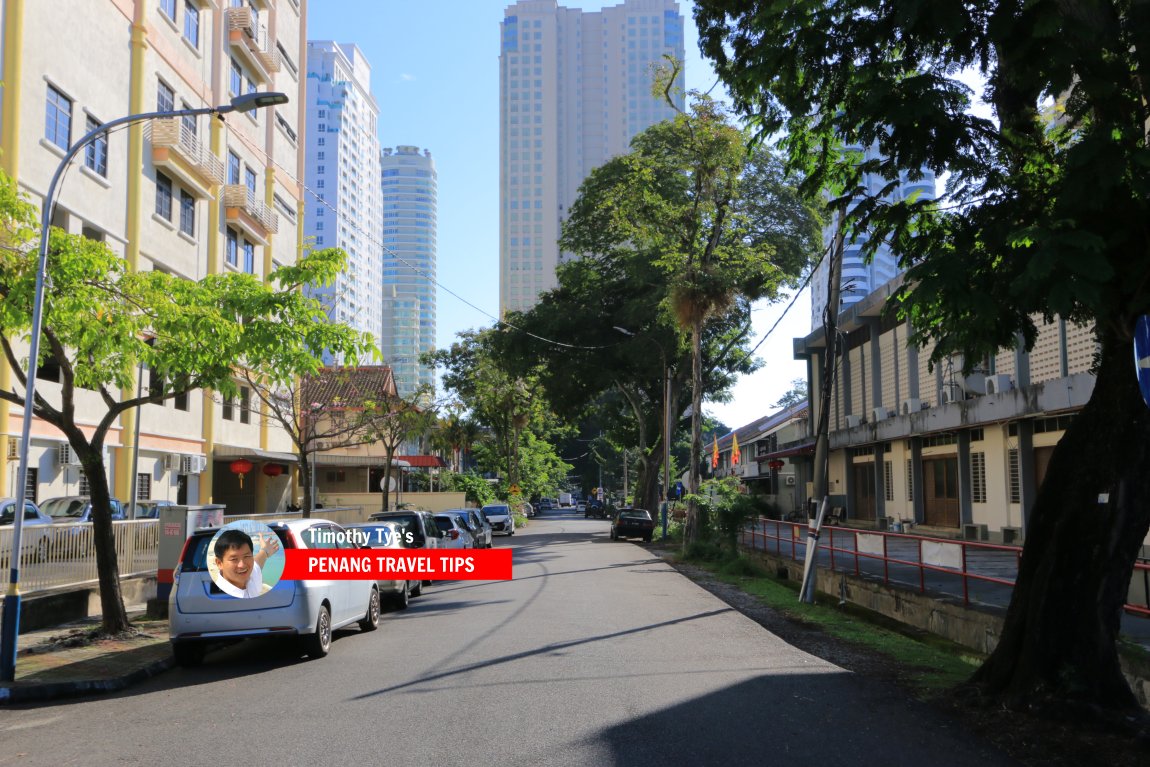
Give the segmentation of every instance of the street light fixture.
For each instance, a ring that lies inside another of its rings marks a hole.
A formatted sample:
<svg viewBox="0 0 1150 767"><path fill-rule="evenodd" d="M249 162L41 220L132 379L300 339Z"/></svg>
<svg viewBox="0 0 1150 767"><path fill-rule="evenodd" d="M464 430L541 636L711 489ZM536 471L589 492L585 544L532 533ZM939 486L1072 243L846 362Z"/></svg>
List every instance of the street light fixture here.
<svg viewBox="0 0 1150 767"><path fill-rule="evenodd" d="M275 92L256 92L233 97L229 104L202 108L151 112L125 116L102 124L87 133L67 150L53 175L42 204L42 215L27 374L25 380L25 394L17 478L16 498L9 583L0 620L0 682L14 681L20 610L19 577L21 542L31 426L35 399L35 373L39 355L50 226L58 184L71 161L94 139L120 126L160 118L174 118L249 112L256 109L283 104L289 101L287 94Z"/></svg>
<svg viewBox="0 0 1150 767"><path fill-rule="evenodd" d="M670 497L670 447L669 442L671 431L670 423L671 413L671 382L667 356L663 345L649 335L641 335L620 326L613 326L614 330L629 337L638 338L652 342L656 345L660 352L663 369L663 381L664 385L663 398L662 429L664 475L663 480L663 496L661 512L662 516L662 539L667 540L667 524L668 508Z"/></svg>

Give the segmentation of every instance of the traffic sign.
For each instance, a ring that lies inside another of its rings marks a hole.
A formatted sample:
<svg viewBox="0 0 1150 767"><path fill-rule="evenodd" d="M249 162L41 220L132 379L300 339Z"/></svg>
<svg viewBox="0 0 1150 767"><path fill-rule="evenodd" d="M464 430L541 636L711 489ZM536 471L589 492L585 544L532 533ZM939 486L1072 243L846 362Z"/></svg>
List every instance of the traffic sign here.
<svg viewBox="0 0 1150 767"><path fill-rule="evenodd" d="M1150 407L1150 315L1142 315L1136 322L1134 337L1134 353L1138 380L1144 402Z"/></svg>
<svg viewBox="0 0 1150 767"><path fill-rule="evenodd" d="M509 489L510 494L516 494L520 493L520 488L518 484L512 484Z"/></svg>

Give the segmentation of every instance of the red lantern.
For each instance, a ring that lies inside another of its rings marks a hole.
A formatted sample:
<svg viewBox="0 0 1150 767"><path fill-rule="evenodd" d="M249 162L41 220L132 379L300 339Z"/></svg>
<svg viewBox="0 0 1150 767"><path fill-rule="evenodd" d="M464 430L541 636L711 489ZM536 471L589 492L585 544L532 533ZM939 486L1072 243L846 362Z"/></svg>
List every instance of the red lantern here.
<svg viewBox="0 0 1150 767"><path fill-rule="evenodd" d="M262 473L267 476L273 478L277 477L284 473L284 468L281 464L269 463L262 466Z"/></svg>
<svg viewBox="0 0 1150 767"><path fill-rule="evenodd" d="M240 487L242 490L244 475L252 470L253 466L252 462L242 458L234 461L230 464L230 470L239 476L239 481Z"/></svg>
<svg viewBox="0 0 1150 767"><path fill-rule="evenodd" d="M768 463L769 468L776 471L780 469L785 465L783 460L775 459Z"/></svg>

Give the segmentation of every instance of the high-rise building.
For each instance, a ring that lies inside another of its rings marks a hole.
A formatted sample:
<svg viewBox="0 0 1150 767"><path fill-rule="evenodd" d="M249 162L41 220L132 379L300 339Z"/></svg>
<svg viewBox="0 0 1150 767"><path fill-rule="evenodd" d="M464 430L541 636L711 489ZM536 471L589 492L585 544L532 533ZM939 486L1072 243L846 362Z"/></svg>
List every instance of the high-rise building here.
<svg viewBox="0 0 1150 767"><path fill-rule="evenodd" d="M370 65L355 44L341 44L330 41L309 41L307 45L307 111L306 184L311 191L306 202L305 235L313 240L315 248L339 247L348 254L348 267L332 285L312 289L312 294L324 303L332 320L371 334L377 344L382 343L382 250L378 235L381 225L379 174L378 106L370 92Z"/></svg>
<svg viewBox="0 0 1150 767"><path fill-rule="evenodd" d="M652 91L654 69L665 64L664 54L684 60L683 19L676 0L628 0L594 13L561 6L554 0L522 0L506 8L501 30L500 92L500 299L501 311L530 308L539 294L556 286L556 267L563 257L557 245L560 227L586 175L612 157L628 152L631 138L651 125L674 116L675 110ZM679 92L676 105L682 109L685 97Z"/></svg>
<svg viewBox="0 0 1150 767"><path fill-rule="evenodd" d="M391 366L399 394L406 397L421 387L432 387L434 383L434 367L420 364L420 355L434 350L436 329L437 217L437 173L430 151L413 146L398 146L394 149L384 148L381 160L383 271L383 333L381 347L385 362Z"/></svg>
<svg viewBox="0 0 1150 767"><path fill-rule="evenodd" d="M274 0L213 2L164 0L88 0L66 3L0 2L3 62L0 116L0 166L38 206L65 152L96 126L128 115L227 105L233 97L254 92L283 91L291 103L216 118L206 115L144 120L95 140L74 159L56 200L52 224L70 233L102 241L134 271L162 271L192 280L216 274L249 273L264 278L279 265L294 265L301 243L297 220L301 208L303 112L302 61L307 0ZM225 503L230 513L281 512L291 499L292 440L264 415L258 399L241 378L235 399L201 391L128 410L111 426L106 443L106 465L113 495L126 503L134 486L139 500L168 500L182 504ZM28 449L27 497L36 502L52 496L88 495L90 480L66 447L64 434L35 419L29 446L19 445L23 408L0 400L0 433L11 456ZM108 408L97 391L76 391L76 427L86 431L98 424ZM38 371L37 395L56 402L63 394L59 374L46 367ZM15 495L16 461L0 460L0 495ZM237 458L251 459L255 469L245 484L228 467ZM19 376L0 358L0 387L11 391ZM260 471L270 463L280 468L277 475ZM17 345L17 359L27 355L27 345Z"/></svg>
<svg viewBox="0 0 1150 767"><path fill-rule="evenodd" d="M885 243L880 245L869 263L864 260L863 247L869 241L864 233L845 243L843 255L840 285L840 311L861 300L901 272L897 257ZM920 179L910 180L906 172L902 172L900 182L884 199L892 203L910 199L933 199L935 195L935 175L930 169L924 168ZM830 260L828 256L821 261L811 278L811 329L822 327L828 294ZM860 184L872 194L877 194L888 182L876 173L866 173ZM836 220L832 219L823 231L824 247L830 247L835 234ZM872 160L879 156L877 147L872 147L864 153L864 160ZM861 146L854 146L852 150L862 152Z"/></svg>

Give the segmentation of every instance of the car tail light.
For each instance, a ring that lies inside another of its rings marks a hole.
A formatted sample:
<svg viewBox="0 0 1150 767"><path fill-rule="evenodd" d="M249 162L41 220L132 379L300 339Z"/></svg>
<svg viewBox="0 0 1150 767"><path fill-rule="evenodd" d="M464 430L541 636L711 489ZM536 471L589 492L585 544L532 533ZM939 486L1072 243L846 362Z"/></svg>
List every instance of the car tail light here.
<svg viewBox="0 0 1150 767"><path fill-rule="evenodd" d="M456 530L451 530L449 533L451 539L456 541L459 537L459 532Z"/></svg>
<svg viewBox="0 0 1150 767"><path fill-rule="evenodd" d="M182 570L182 566L187 552L188 546L191 541L191 535L185 541L182 547L177 564L173 571L173 590L178 586L179 578Z"/></svg>

